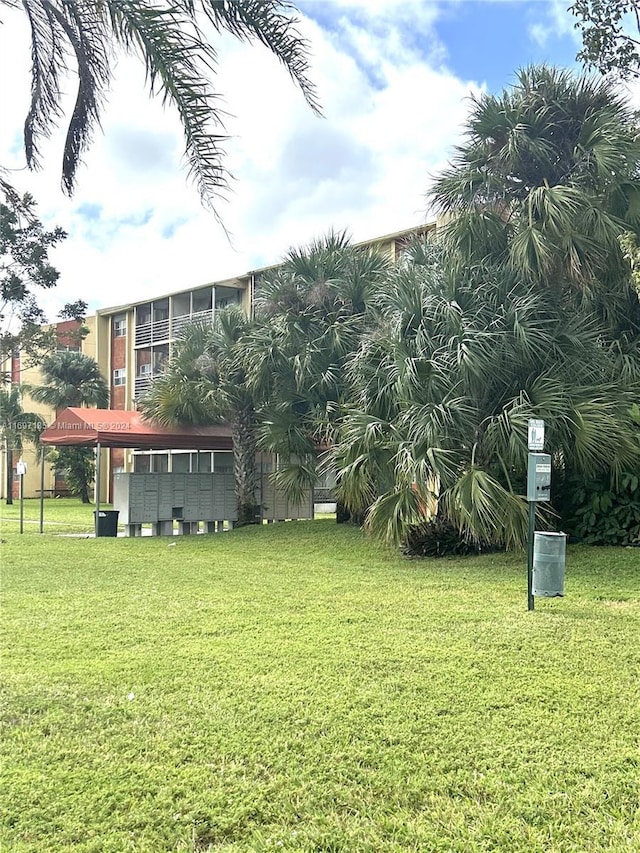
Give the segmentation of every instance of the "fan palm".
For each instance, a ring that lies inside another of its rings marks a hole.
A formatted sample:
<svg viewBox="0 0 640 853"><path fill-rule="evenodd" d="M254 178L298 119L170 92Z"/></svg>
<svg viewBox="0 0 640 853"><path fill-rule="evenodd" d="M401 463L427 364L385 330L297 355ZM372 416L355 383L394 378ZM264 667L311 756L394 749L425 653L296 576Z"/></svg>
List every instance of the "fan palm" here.
<svg viewBox="0 0 640 853"><path fill-rule="evenodd" d="M454 261L464 264L489 258L546 289L572 289L604 314L613 328L619 323L639 327L640 316L626 317L629 276L618 237L624 232L640 230L640 145L635 114L609 80L575 77L568 72L543 66L521 70L516 86L499 96L484 94L474 100L467 127L465 144L457 148L453 162L436 181L431 195L437 208L452 218L447 229Z"/></svg>
<svg viewBox="0 0 640 853"><path fill-rule="evenodd" d="M239 523L253 523L260 511L256 499L256 408L260 390L250 386L247 377L246 342L252 324L239 309L233 307L217 312L214 325L197 323L185 327L176 343L163 375L157 378L140 404L140 409L146 417L162 424L208 424L227 420L232 431L234 472Z"/></svg>
<svg viewBox="0 0 640 853"><path fill-rule="evenodd" d="M369 308L374 294L389 266L388 260L378 252L352 247L346 233L331 233L303 248L291 250L278 270L260 282L256 297L256 314L263 322L258 323L251 338L251 363L250 380L256 388L268 389L268 399L262 409L260 444L266 450L278 454L278 468L273 478L290 496L297 497L317 480L316 466L319 449L326 449L335 442L346 396L345 368L351 354L356 350L362 333L370 321Z"/></svg>
<svg viewBox="0 0 640 853"><path fill-rule="evenodd" d="M109 389L94 359L80 352L68 351L60 351L47 356L41 364L40 369L45 385L29 388L29 394L36 401L56 409L84 406L102 408L107 407L109 399Z"/></svg>
<svg viewBox="0 0 640 853"><path fill-rule="evenodd" d="M349 370L358 393L353 408L344 421L336 458L340 475L339 492L350 507L368 510L367 522L371 530L391 542L404 540L410 527L432 512L452 524L469 540L516 547L525 540L527 512L524 491L527 422L530 417L543 417L548 425L548 444L559 468L588 475L604 471L618 471L640 465L640 451L628 413L640 387L640 371L637 366L632 376L621 377L616 356L591 313L578 312L566 294L543 290L503 268L484 263L461 272L444 266L435 246L428 265L407 264L391 273L389 284L377 297L381 323L365 339Z"/></svg>
<svg viewBox="0 0 640 853"><path fill-rule="evenodd" d="M296 19L288 14L293 7L273 0L157 0L151 4L145 0L0 0L0 6L22 9L27 16L31 39L31 100L24 127L24 141L28 166L36 169L40 163L40 145L62 118L62 97L70 60L77 70L76 101L68 124L62 163L62 183L67 194L73 191L79 164L100 121L106 94L110 85L115 57L118 50L141 57L145 64L148 88L177 110L184 132L190 176L196 181L202 198L211 204L227 182L223 165L223 112L211 82L218 55L206 32L207 27L217 34L229 33L241 41L263 44L282 62L312 108L319 111L315 90L308 77L308 45L296 29Z"/></svg>

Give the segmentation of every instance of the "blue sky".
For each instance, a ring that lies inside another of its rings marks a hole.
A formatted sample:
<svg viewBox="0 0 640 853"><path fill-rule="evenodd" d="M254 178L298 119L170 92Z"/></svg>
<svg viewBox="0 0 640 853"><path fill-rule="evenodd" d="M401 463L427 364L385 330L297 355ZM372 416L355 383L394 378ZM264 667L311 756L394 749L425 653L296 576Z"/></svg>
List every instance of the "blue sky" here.
<svg viewBox="0 0 640 853"><path fill-rule="evenodd" d="M348 230L357 241L414 226L430 218L428 191L431 177L445 166L454 146L460 142L471 94L501 90L514 80L517 68L542 61L575 68L580 42L565 0L300 0L300 28L312 48L311 71L325 111L323 120L313 115L285 71L265 49L224 38L218 43L219 60L216 86L229 113L226 164L233 175L232 190L217 208L231 238L200 204L195 188L188 183L182 159L183 139L175 114L147 96L142 64L122 57L103 118L103 135L98 134L78 178L78 188L72 200L62 196L59 179L61 136L55 136L43 146L44 170L34 175L25 170L19 140L29 98L29 41L23 12L6 12L0 31L0 163L9 166L15 185L34 194L46 225L61 225L70 235L52 258L61 273L59 286L47 296L52 317L59 303L85 297L95 309L230 277L278 261L291 246L303 244L333 228ZM72 77L64 87L73 93Z"/></svg>
<svg viewBox="0 0 640 853"><path fill-rule="evenodd" d="M436 24L436 30L447 51L448 63L454 73L463 78L474 79L481 75L492 92L501 90L513 79L514 71L519 67L532 63L546 62L570 67L575 64L576 44L572 34L553 29L553 6L541 0L534 2L506 1L486 2L471 0L463 3L452 2L445 5L441 18ZM537 33L540 39L544 28L546 38L543 44L533 36Z"/></svg>
<svg viewBox="0 0 640 853"><path fill-rule="evenodd" d="M428 0L415 4L398 1L385 4L390 14L400 20L400 6L407 5L433 9L428 28L408 14L402 30L404 45L422 53L427 59L433 51L434 41L439 43L443 58L450 70L462 79L485 80L490 91L500 91L513 79L516 69L524 65L543 62L579 68L576 58L578 36L573 27L574 19L566 12L570 2L555 2L551 0ZM324 30L339 34L344 17L366 27L372 18L366 3L342 3L331 0L305 0L297 5L304 15L316 20Z"/></svg>

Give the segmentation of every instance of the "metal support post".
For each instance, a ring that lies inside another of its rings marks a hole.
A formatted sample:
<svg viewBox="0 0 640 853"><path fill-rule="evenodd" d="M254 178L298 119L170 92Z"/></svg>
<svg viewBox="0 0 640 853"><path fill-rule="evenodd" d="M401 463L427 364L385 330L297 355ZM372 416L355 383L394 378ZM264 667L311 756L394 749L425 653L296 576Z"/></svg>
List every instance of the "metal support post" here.
<svg viewBox="0 0 640 853"><path fill-rule="evenodd" d="M40 475L40 501L39 524L39 533L44 533L44 494L45 472L45 449L42 445L40 462L41 466Z"/></svg>
<svg viewBox="0 0 640 853"><path fill-rule="evenodd" d="M527 591L528 611L534 611L533 581L533 570L534 548L536 504L533 500L528 502L528 531L527 554Z"/></svg>
<svg viewBox="0 0 640 853"><path fill-rule="evenodd" d="M95 537L98 538L99 526L100 504L101 468L101 446L99 442L96 445L96 463L95 486Z"/></svg>
<svg viewBox="0 0 640 853"><path fill-rule="evenodd" d="M20 473L19 478L19 504L20 508L19 515L19 531L22 535L24 531L24 477L23 473Z"/></svg>

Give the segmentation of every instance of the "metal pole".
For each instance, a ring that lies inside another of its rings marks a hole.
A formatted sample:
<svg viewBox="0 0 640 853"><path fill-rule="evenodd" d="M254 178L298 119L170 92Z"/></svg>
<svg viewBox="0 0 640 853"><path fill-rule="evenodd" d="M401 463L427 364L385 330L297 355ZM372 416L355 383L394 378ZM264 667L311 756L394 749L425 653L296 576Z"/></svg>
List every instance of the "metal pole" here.
<svg viewBox="0 0 640 853"><path fill-rule="evenodd" d="M24 476L21 472L19 482L19 492L20 514L20 522L19 531L21 535L24 531L24 495L23 482Z"/></svg>
<svg viewBox="0 0 640 853"><path fill-rule="evenodd" d="M101 446L99 441L96 446L96 466L95 489L95 535L98 539L99 521L100 505L101 455Z"/></svg>
<svg viewBox="0 0 640 853"><path fill-rule="evenodd" d="M42 445L41 452L41 460L40 483L40 505L39 528L41 535L44 531L44 494L45 472L45 449Z"/></svg>
<svg viewBox="0 0 640 853"><path fill-rule="evenodd" d="M528 611L534 611L533 580L533 559L534 549L535 521L536 505L535 501L529 501L528 506L528 534L527 557L527 589Z"/></svg>

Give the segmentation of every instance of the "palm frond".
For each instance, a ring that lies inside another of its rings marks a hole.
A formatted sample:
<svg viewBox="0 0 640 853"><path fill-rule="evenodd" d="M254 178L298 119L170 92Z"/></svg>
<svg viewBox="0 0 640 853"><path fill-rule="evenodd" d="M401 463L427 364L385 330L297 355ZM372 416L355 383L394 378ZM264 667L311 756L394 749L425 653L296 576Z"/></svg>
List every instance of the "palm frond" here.
<svg viewBox="0 0 640 853"><path fill-rule="evenodd" d="M308 56L309 52L309 42L300 35L297 27L298 19L284 15L282 10L295 8L291 4L261 0L243 0L243 2L228 2L228 0L202 0L202 7L217 31L225 30L241 40L257 40L270 50L285 67L302 92L307 102L316 114L322 114L315 84L310 80Z"/></svg>

